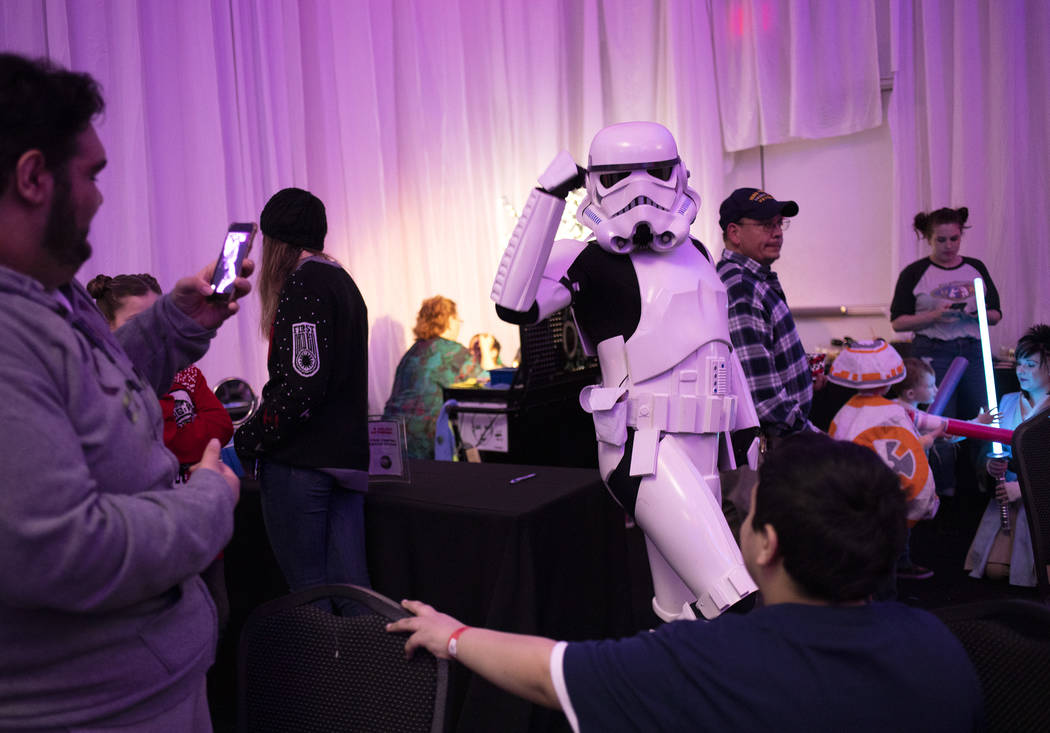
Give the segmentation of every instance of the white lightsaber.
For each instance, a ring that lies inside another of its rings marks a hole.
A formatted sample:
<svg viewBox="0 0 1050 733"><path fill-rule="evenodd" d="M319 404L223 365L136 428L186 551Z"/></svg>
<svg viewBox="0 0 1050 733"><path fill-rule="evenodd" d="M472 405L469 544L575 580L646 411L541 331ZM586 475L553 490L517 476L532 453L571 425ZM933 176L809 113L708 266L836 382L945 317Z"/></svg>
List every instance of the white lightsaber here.
<svg viewBox="0 0 1050 733"><path fill-rule="evenodd" d="M993 427L999 427L999 423L994 376L991 354L984 283L982 277L975 277L974 286L981 341L982 359L984 371L988 409L993 415ZM1000 501L1000 527L1005 534L1010 532L1009 512L1007 503ZM1005 458L1006 454L1001 443L993 441L991 458ZM998 477L998 484L1003 484L1003 477Z"/></svg>
<svg viewBox="0 0 1050 733"><path fill-rule="evenodd" d="M974 279L975 295L980 333L983 366L987 398L988 410L995 416L992 423L993 427L999 427L999 420L997 414L997 400L994 379L994 374L991 354L984 284L982 278L978 277ZM993 442L993 453L1003 453L1003 447L1001 443Z"/></svg>

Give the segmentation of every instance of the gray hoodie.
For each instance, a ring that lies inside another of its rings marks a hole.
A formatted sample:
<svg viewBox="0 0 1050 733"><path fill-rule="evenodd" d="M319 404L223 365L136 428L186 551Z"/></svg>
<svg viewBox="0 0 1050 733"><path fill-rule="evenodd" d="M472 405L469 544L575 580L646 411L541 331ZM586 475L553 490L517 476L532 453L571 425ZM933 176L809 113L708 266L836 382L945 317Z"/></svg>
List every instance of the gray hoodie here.
<svg viewBox="0 0 1050 733"><path fill-rule="evenodd" d="M178 461L163 445L162 415L155 395L169 387L175 372L202 356L213 334L182 314L167 295L113 335L88 294L77 282L60 289L65 302L33 279L0 266L0 730L47 730L100 723L138 723L126 730L164 730L148 720L198 691L214 656L217 631L215 609L198 574L219 553L232 535L234 497L223 477L203 469L175 488Z"/></svg>

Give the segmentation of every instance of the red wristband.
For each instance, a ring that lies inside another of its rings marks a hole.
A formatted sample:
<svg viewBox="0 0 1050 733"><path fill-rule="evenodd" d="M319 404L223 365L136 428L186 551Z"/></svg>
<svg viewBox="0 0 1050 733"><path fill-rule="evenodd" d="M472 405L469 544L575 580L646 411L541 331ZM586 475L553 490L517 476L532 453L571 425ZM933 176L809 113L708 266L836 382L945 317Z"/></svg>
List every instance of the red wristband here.
<svg viewBox="0 0 1050 733"><path fill-rule="evenodd" d="M457 645L458 639L464 632L470 628L469 626L462 626L454 631L450 636L447 643L447 651L450 657L456 658L457 654Z"/></svg>

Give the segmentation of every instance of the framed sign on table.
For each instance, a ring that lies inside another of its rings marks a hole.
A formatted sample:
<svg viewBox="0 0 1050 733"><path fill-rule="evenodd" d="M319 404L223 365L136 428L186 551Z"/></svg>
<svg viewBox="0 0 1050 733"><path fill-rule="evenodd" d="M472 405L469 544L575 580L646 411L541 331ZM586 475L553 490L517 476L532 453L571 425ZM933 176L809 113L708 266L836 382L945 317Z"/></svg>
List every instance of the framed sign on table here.
<svg viewBox="0 0 1050 733"><path fill-rule="evenodd" d="M410 482L405 425L402 418L385 418L379 415L373 415L368 417L369 442L370 450L369 473L370 481Z"/></svg>

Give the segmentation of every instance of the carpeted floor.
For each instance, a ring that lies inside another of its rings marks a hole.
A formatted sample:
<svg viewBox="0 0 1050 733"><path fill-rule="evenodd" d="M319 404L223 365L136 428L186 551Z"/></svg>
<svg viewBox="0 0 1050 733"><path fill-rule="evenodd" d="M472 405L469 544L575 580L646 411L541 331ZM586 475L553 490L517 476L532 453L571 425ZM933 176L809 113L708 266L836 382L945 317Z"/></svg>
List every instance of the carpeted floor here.
<svg viewBox="0 0 1050 733"><path fill-rule="evenodd" d="M909 605L929 609L981 600L1013 598L1037 600L1036 589L1009 585L1007 581L971 578L963 568L965 557L979 521L988 501L988 494L972 491L953 498L943 499L938 515L932 520L921 522L912 530L911 552L914 562L934 570L934 577L923 580L898 580L899 600Z"/></svg>

